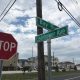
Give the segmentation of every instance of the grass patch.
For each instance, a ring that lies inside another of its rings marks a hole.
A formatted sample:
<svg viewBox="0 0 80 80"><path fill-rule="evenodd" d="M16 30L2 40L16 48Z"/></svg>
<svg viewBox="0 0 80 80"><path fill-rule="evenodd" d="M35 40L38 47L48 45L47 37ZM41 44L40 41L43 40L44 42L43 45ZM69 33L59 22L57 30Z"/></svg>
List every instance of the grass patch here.
<svg viewBox="0 0 80 80"><path fill-rule="evenodd" d="M21 74L6 74L2 75L2 80L37 80L37 73L27 73L23 74L19 73Z"/></svg>
<svg viewBox="0 0 80 80"><path fill-rule="evenodd" d="M80 73L80 71L68 71L64 72L52 72L52 76L53 74L56 78L56 76L61 76L73 74Z"/></svg>
<svg viewBox="0 0 80 80"><path fill-rule="evenodd" d="M21 74L23 73L17 74L6 74L2 75L2 80L38 80L37 77L38 79L37 75L38 77L37 72L32 72L34 73L29 73ZM80 71L69 71L65 72L52 72L52 76L56 77L61 76L73 74L80 73ZM48 76L48 73L46 71L46 80L47 80Z"/></svg>

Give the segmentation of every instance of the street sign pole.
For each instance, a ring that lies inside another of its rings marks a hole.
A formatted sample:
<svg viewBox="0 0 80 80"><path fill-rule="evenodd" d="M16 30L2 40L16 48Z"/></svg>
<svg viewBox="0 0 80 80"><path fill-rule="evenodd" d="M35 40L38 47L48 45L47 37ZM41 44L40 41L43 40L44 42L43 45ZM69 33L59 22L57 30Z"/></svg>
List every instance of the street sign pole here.
<svg viewBox="0 0 80 80"><path fill-rule="evenodd" d="M0 80L2 79L2 74L3 64L3 60L0 60Z"/></svg>
<svg viewBox="0 0 80 80"><path fill-rule="evenodd" d="M48 80L51 80L52 79L51 68L51 39L48 39L47 42L48 55Z"/></svg>
<svg viewBox="0 0 80 80"><path fill-rule="evenodd" d="M42 41L43 42L38 42L37 44L38 58L38 80L45 80L45 70L44 57L44 42ZM42 17L42 0L36 0L36 7L37 17L43 18ZM43 33L43 29L42 28L37 26L37 35L42 34Z"/></svg>

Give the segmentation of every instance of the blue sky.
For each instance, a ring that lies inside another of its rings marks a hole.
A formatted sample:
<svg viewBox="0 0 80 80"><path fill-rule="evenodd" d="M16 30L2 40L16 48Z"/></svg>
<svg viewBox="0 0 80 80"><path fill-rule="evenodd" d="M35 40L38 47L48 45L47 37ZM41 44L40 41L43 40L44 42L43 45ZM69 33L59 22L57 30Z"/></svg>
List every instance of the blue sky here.
<svg viewBox="0 0 80 80"><path fill-rule="evenodd" d="M36 30L37 28L35 19L36 15L36 0L17 0L13 7L11 9L7 14L4 19L0 22L0 31L8 33L11 33L15 38L18 42L18 46L19 58L28 58L32 56L32 47L33 45L33 50L34 56L37 56L37 48L36 48L37 46L35 42L35 37L37 34L37 30ZM52 44L51 43L52 48L51 46L51 50L52 54L54 51L54 55L59 58L60 61L73 61L73 57L76 63L80 63L80 27L78 27L64 11L59 11L57 6L57 2L56 4L55 0L42 0L43 19L52 23L53 24L54 24L59 27L64 27L62 26L68 25L69 31L69 35L62 37L54 39L51 40ZM60 0L72 14L80 23L80 0ZM0 4L4 4L0 6L0 14L2 10L2 7L5 8L5 5L11 0L2 0L2 2ZM45 49L44 51L46 56L47 54L47 44L45 40L44 45Z"/></svg>

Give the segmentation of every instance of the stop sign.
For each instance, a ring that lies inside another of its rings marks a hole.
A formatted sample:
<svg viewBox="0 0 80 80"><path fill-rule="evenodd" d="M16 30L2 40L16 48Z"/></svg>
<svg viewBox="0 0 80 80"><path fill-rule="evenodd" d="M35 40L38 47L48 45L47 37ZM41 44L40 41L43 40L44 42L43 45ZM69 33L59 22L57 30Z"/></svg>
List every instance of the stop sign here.
<svg viewBox="0 0 80 80"><path fill-rule="evenodd" d="M15 54L16 54L17 50L17 42L11 34L7 34L7 33L0 32L0 59L2 59L7 60Z"/></svg>

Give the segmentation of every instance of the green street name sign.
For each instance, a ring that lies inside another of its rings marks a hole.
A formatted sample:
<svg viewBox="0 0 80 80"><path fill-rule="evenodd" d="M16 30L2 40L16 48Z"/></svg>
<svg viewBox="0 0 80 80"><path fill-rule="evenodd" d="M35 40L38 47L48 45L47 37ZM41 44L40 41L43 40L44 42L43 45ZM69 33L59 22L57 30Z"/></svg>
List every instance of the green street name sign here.
<svg viewBox="0 0 80 80"><path fill-rule="evenodd" d="M43 34L41 34L35 37L35 41L36 43L39 42L45 41L49 39L57 38L63 36L68 35L68 26L64 26L66 27L59 28L53 31Z"/></svg>
<svg viewBox="0 0 80 80"><path fill-rule="evenodd" d="M53 30L57 28L60 28L55 25L51 24L51 23L44 20L38 17L36 17L36 25L42 28L44 28L48 30Z"/></svg>

